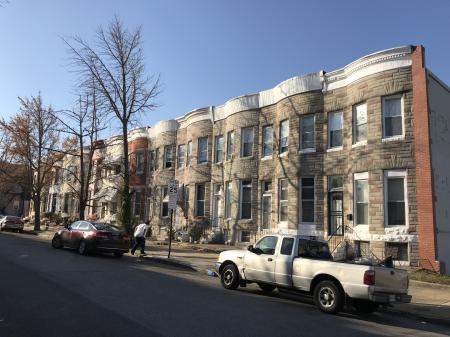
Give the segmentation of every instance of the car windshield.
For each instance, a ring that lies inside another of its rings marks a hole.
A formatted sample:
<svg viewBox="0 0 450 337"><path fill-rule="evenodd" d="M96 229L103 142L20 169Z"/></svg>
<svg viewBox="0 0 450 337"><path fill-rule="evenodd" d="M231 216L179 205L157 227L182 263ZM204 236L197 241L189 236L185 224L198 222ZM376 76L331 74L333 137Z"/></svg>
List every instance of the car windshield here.
<svg viewBox="0 0 450 337"><path fill-rule="evenodd" d="M20 218L15 216L6 216L7 221L8 220L12 220L15 221L16 220L20 220Z"/></svg>
<svg viewBox="0 0 450 337"><path fill-rule="evenodd" d="M112 232L116 231L120 231L119 228L116 227L112 225L104 223L94 223L92 224L95 228L96 229L100 231L108 231Z"/></svg>

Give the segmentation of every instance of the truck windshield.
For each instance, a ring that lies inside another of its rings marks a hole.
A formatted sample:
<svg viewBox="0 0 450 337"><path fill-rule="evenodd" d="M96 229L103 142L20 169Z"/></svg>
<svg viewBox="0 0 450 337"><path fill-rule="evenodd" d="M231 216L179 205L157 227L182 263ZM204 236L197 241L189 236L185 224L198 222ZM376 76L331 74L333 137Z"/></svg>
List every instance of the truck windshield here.
<svg viewBox="0 0 450 337"><path fill-rule="evenodd" d="M326 260L332 260L332 256L329 250L328 244L325 242L316 241L303 239L300 239L299 244L299 248L298 255L299 257L315 259Z"/></svg>

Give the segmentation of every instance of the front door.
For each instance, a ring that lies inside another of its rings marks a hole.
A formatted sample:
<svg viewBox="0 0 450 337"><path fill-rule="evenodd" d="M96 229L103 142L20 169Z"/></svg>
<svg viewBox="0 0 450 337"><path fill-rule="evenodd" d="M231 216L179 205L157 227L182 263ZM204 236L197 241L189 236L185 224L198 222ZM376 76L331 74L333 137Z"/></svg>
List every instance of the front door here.
<svg viewBox="0 0 450 337"><path fill-rule="evenodd" d="M333 191L329 193L329 235L343 235L343 191Z"/></svg>
<svg viewBox="0 0 450 337"><path fill-rule="evenodd" d="M257 281L268 283L275 283L275 266L276 262L275 253L278 240L278 236L264 236L255 246L253 252L246 252L244 259L244 274L247 279Z"/></svg>

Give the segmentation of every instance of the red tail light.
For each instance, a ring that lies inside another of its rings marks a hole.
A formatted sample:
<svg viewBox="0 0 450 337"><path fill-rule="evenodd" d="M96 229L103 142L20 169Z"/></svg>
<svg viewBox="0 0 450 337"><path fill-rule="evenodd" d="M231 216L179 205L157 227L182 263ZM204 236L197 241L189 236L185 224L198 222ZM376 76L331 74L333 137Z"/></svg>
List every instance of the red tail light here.
<svg viewBox="0 0 450 337"><path fill-rule="evenodd" d="M375 271L373 270L367 270L369 271L365 271L364 276L364 280L363 280L365 285L374 285L375 283Z"/></svg>
<svg viewBox="0 0 450 337"><path fill-rule="evenodd" d="M95 236L97 237L106 238L109 236L105 233L99 232L97 232Z"/></svg>

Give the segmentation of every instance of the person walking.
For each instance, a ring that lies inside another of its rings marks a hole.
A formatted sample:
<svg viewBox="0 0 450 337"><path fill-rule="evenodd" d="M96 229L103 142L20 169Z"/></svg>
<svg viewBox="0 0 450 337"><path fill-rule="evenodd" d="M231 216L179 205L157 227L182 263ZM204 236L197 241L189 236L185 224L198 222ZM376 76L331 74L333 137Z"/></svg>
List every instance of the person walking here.
<svg viewBox="0 0 450 337"><path fill-rule="evenodd" d="M145 237L147 232L149 228L149 223L148 219L145 223L142 223L135 228L134 234L135 242L131 250L131 254L134 255L135 252L139 247L141 251L141 256L146 255L145 250Z"/></svg>

